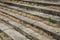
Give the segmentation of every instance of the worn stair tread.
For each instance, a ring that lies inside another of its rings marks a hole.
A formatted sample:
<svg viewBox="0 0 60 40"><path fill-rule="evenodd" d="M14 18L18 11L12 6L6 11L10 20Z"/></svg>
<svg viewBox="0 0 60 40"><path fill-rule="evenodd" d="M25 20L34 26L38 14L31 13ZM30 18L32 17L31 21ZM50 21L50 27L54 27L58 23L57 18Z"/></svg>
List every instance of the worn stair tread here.
<svg viewBox="0 0 60 40"><path fill-rule="evenodd" d="M4 30L2 31L6 30L11 29L5 25L4 24L0 22L0 30Z"/></svg>
<svg viewBox="0 0 60 40"><path fill-rule="evenodd" d="M13 30L10 29L8 30L3 31L10 36L15 40L28 40L28 38L27 38L18 32L12 29Z"/></svg>
<svg viewBox="0 0 60 40"><path fill-rule="evenodd" d="M29 38L27 38L20 33L13 29L8 28L8 26L3 24L4 23L0 23L0 30L1 30L9 36L14 40L27 40Z"/></svg>
<svg viewBox="0 0 60 40"><path fill-rule="evenodd" d="M49 18L49 17L53 20L59 22L60 22L60 17L59 16L49 15L51 14L42 13L34 11L28 10L22 8L11 6L7 6L10 8L21 11L31 14L41 17L45 18ZM1 3L1 5L2 5L2 4Z"/></svg>
<svg viewBox="0 0 60 40"><path fill-rule="evenodd" d="M38 3L42 4L46 4L49 5L47 4L54 5L60 6L60 2L55 2L43 1L35 1L27 0L23 0L21 1L27 2Z"/></svg>
<svg viewBox="0 0 60 40"><path fill-rule="evenodd" d="M33 10L37 11L38 10L38 11L41 11L41 12L48 13L48 14L53 14L54 15L60 16L60 14L59 13L60 13L60 11L59 12L58 11L54 11L54 10L52 11L52 10L46 10L43 8L43 9L39 9L40 7L39 8L30 7L22 5L19 4L19 5L14 4L14 6L16 6L16 7L21 7L22 8ZM4 6L6 6L6 4ZM3 5L3 4L2 4ZM10 5L11 6L11 5ZM13 5L12 6L13 6ZM31 8L31 9L30 8ZM42 11L41 10L42 10Z"/></svg>
<svg viewBox="0 0 60 40"><path fill-rule="evenodd" d="M8 21L8 23L9 23L15 26L15 27L18 27L20 29L23 30L23 32L26 32L27 34L26 35L28 35L28 34L31 35L32 37L35 37L35 40L39 39L39 40L51 40L45 36L39 34L30 29L30 28L28 28L22 25L13 21L14 21L8 18L1 16L2 18L1 19L5 20L7 22ZM5 18L5 19L2 19ZM36 38L38 38L36 39ZM38 37L37 37L38 36ZM44 38L44 39L43 39ZM52 39L51 39L52 40Z"/></svg>
<svg viewBox="0 0 60 40"><path fill-rule="evenodd" d="M1 16L1 20L2 19L6 21L6 22L9 21L7 22L13 25L17 28L17 27L23 31L21 32L25 32L28 33L24 35L30 35L34 38L35 36L35 40L36 40L40 39L38 40L51 40L45 36L39 34L28 28L24 26L13 21L12 20L5 17ZM3 18L4 18L5 19L3 19ZM37 38L37 39L36 39L36 38Z"/></svg>
<svg viewBox="0 0 60 40"><path fill-rule="evenodd" d="M15 14L12 12L7 11L2 9L3 10L0 10L1 11L5 13L13 16L17 18L27 22L36 26L40 28L44 28L43 29L53 33L59 36L60 36L60 28L55 28L51 26L45 24L39 21L33 20L29 18L16 14Z"/></svg>
<svg viewBox="0 0 60 40"><path fill-rule="evenodd" d="M33 8L37 9L41 9L49 11L58 12L60 12L60 10L51 9L46 7L43 7L39 6L41 7L35 6L33 6L25 4L18 4L14 2L9 2L10 3L11 3L17 6L17 5L20 6L24 6L28 8L32 8L35 9ZM12 6L13 6L13 5L12 4ZM8 2L7 2L7 3L8 3Z"/></svg>

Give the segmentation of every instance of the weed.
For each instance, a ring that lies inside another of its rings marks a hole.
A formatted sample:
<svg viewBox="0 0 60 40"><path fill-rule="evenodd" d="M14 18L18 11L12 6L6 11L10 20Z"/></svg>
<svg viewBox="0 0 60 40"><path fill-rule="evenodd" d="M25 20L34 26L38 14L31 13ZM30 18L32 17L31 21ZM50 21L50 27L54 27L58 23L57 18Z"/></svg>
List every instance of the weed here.
<svg viewBox="0 0 60 40"><path fill-rule="evenodd" d="M50 16L48 19L47 17L47 21L52 22L53 21Z"/></svg>

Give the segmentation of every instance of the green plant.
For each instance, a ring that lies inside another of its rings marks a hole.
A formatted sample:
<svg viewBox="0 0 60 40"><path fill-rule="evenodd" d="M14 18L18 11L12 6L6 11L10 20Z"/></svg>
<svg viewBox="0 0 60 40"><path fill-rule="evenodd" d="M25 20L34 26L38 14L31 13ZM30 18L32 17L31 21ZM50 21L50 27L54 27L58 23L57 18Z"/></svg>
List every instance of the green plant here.
<svg viewBox="0 0 60 40"><path fill-rule="evenodd" d="M52 17L50 17L46 19L50 22L54 21L50 18Z"/></svg>
<svg viewBox="0 0 60 40"><path fill-rule="evenodd" d="M0 29L0 34L2 32Z"/></svg>

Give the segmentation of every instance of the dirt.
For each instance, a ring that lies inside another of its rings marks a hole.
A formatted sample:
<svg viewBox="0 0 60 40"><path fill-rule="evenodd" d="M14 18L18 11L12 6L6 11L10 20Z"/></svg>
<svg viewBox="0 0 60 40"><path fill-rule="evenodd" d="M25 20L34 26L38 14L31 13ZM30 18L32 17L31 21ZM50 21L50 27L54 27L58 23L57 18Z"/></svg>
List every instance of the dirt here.
<svg viewBox="0 0 60 40"><path fill-rule="evenodd" d="M0 40L14 40L6 34L0 30Z"/></svg>

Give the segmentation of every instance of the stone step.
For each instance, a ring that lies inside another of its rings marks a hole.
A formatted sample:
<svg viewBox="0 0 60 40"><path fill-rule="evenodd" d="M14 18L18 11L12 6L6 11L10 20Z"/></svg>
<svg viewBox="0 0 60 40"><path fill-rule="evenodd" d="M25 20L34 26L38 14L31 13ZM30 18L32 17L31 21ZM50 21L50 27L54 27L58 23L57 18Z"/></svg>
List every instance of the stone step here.
<svg viewBox="0 0 60 40"><path fill-rule="evenodd" d="M13 27L24 35L29 37L30 39L35 40L52 40L54 39L50 39L45 36L39 34L35 32L29 28L26 27L20 24L15 22L10 19L7 18L3 16L0 17L0 18L7 22L7 20L9 24L10 22L10 24L15 26Z"/></svg>
<svg viewBox="0 0 60 40"><path fill-rule="evenodd" d="M60 1L56 2L58 1L53 2L49 1L42 1L36 0L38 1L34 0L33 1L31 0L18 0L20 1L32 3L34 3L46 5L58 6L60 6ZM0 1L3 2L14 2L12 1Z"/></svg>
<svg viewBox="0 0 60 40"><path fill-rule="evenodd" d="M19 7L32 10L38 11L41 12L39 11L46 13L56 15L60 16L59 12L60 14L60 10L49 8L45 7L41 6L43 7L39 6L41 7L35 6L33 6L25 4L18 4L14 2L10 2L8 3L4 3L12 6L14 6Z"/></svg>
<svg viewBox="0 0 60 40"><path fill-rule="evenodd" d="M12 12L5 10L1 9L0 11L1 11L12 16L17 17L15 18L20 19L26 22L36 26L39 28L45 29L44 30L49 32L53 34L59 38L60 36L60 28L55 28L51 26L47 25L46 24L39 21L33 20L29 18L16 14L15 14Z"/></svg>
<svg viewBox="0 0 60 40"><path fill-rule="evenodd" d="M53 22L53 21L48 21L48 19L42 18L28 13L25 13L26 12L18 11L18 10L10 9L11 8L3 7L3 6L0 6L1 7L1 9L4 9L18 14L33 19L33 20L41 21L46 24L54 27L59 27L60 25L58 24L60 22L56 23L55 21ZM11 16L3 13L1 11L2 15L4 15L4 16L8 16L9 18L11 18ZM13 19L14 21L17 21ZM13 17L12 17L13 18ZM51 20L52 20L52 19ZM54 23L55 22L55 23Z"/></svg>
<svg viewBox="0 0 60 40"><path fill-rule="evenodd" d="M14 22L16 22L25 26L25 27L27 27L38 33L41 34L49 38L55 38L55 36L52 35L49 35L50 33L48 33L42 29L36 28L38 27L28 23L22 20L16 18L10 15L8 15L4 13L1 13L2 16L6 17L6 18L13 20ZM6 22L3 19L4 23L6 23L10 25L9 23L7 23L8 21ZM54 26L54 27L57 27L57 26ZM22 13L23 14L23 13ZM59 26L58 27L59 27Z"/></svg>
<svg viewBox="0 0 60 40"><path fill-rule="evenodd" d="M55 21L55 22L59 24L60 22L60 17L59 16L55 16L50 14L43 13L35 11L27 10L22 8L11 6L6 5L2 4L0 5L4 6L3 5L8 7L9 8L14 9L18 11L22 11L28 13L26 14L30 14L38 16L46 19L50 18Z"/></svg>
<svg viewBox="0 0 60 40"><path fill-rule="evenodd" d="M28 40L28 38L27 38L20 33L15 30L10 28L6 25L0 22L0 30L1 30L9 36L14 40Z"/></svg>
<svg viewBox="0 0 60 40"><path fill-rule="evenodd" d="M49 5L60 6L60 1L58 2L52 2L46 1L42 1L36 0L38 1L34 0L35 1L29 0L22 0L20 1L27 2L28 2L40 4Z"/></svg>

